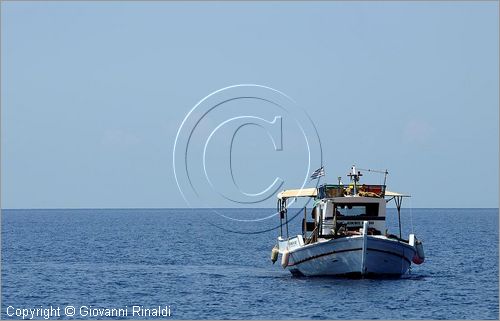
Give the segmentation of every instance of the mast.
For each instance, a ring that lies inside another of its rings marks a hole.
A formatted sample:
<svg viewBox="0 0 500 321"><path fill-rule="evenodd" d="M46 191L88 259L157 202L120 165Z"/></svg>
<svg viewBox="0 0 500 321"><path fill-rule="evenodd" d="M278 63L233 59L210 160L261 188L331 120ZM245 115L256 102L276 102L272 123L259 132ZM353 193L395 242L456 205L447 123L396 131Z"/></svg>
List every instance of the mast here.
<svg viewBox="0 0 500 321"><path fill-rule="evenodd" d="M352 167L351 173L350 173L346 176L350 177L351 181L353 184L353 195L356 195L357 191L357 182L359 182L360 178L363 174L359 171L358 170L356 174L356 168L354 164Z"/></svg>

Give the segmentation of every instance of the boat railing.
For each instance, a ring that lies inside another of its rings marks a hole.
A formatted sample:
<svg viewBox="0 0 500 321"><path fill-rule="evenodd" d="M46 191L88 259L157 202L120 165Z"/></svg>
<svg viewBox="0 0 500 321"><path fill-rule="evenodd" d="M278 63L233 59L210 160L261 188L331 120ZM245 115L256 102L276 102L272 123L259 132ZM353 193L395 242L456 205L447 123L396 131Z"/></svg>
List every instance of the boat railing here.
<svg viewBox="0 0 500 321"><path fill-rule="evenodd" d="M353 195L355 189L353 184L324 184L319 187L317 197L319 199L340 197L342 196ZM385 191L386 185L360 184L356 186L356 191L359 196L374 197L383 198L385 195Z"/></svg>

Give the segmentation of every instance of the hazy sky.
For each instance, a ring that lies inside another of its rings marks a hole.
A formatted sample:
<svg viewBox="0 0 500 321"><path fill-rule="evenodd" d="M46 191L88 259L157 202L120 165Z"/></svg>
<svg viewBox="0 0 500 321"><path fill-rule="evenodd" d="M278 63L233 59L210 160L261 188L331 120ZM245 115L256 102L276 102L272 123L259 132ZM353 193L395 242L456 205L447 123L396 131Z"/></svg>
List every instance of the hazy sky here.
<svg viewBox="0 0 500 321"><path fill-rule="evenodd" d="M273 2L211 3L137 2L1 2L1 208L187 207L175 181L172 155L177 131L186 115L200 100L218 89L237 84L255 84L271 87L289 96L300 109L308 113L320 137L326 177L320 180L335 183L354 163L363 168L389 169L388 189L412 194L412 207L499 207L499 27L498 2ZM259 193L279 177L283 188L292 188L308 174L306 148L296 125L307 117L291 119L287 112L266 101L240 99L229 102L201 121L190 142L194 184L201 190L208 189L202 174L203 145L210 133L228 117L249 116L261 117L258 122L240 127L230 145L231 127L216 133L207 144L207 172L217 189L228 187L228 155L232 155L231 163L235 184L248 194ZM275 116L282 116L282 151L277 151L265 128L279 137ZM241 206L206 194L207 206ZM310 171L321 162L320 154L313 152ZM274 196L265 202L246 206L274 206ZM244 90L224 96L248 94ZM277 93L271 100L284 98Z"/></svg>

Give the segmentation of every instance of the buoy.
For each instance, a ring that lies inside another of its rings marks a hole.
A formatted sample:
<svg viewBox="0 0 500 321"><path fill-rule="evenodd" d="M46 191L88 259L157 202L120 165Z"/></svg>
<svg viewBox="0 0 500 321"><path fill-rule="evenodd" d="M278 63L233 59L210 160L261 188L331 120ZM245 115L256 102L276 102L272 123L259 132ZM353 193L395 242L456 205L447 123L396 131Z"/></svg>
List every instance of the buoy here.
<svg viewBox="0 0 500 321"><path fill-rule="evenodd" d="M418 240L416 240L415 243L416 253L412 260L414 264L422 264L425 260L425 256L422 242Z"/></svg>
<svg viewBox="0 0 500 321"><path fill-rule="evenodd" d="M278 247L275 245L271 252L271 258L273 265L276 262L278 257L279 251Z"/></svg>
<svg viewBox="0 0 500 321"><path fill-rule="evenodd" d="M289 258L289 253L290 252L286 251L282 254L282 257L281 264L283 268L286 268L288 266Z"/></svg>

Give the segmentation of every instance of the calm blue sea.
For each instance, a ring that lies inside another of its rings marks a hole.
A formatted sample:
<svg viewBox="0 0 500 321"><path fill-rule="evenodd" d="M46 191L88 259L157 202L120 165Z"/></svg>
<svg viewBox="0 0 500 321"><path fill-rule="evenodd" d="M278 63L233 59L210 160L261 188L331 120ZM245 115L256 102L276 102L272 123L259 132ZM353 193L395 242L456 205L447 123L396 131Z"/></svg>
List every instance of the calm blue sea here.
<svg viewBox="0 0 500 321"><path fill-rule="evenodd" d="M277 216L267 220L242 222L237 220L260 219L274 213L273 209L104 209L33 210L2 210L2 275L1 318L21 318L11 315L16 309L58 307L62 318L69 318L63 314L65 306L74 306L79 319L102 318L78 315L82 306L92 309L119 308L128 310L127 318L142 318L132 314L132 306L147 308L169 307L172 319L464 319L499 319L499 231L499 209L416 209L403 211L404 234L413 230L425 243L426 263L413 267L411 274L396 280L358 280L327 278L294 278L277 263L273 265L270 260L270 252L275 243L276 230L263 231L277 227ZM387 216L391 231L396 233L395 211L390 209ZM301 213L291 224L300 226ZM297 232L300 228L294 227L289 232Z"/></svg>

